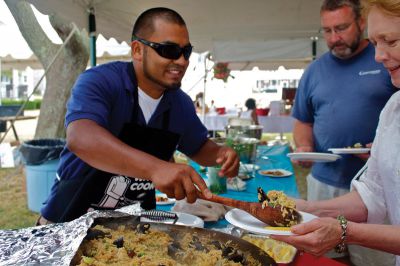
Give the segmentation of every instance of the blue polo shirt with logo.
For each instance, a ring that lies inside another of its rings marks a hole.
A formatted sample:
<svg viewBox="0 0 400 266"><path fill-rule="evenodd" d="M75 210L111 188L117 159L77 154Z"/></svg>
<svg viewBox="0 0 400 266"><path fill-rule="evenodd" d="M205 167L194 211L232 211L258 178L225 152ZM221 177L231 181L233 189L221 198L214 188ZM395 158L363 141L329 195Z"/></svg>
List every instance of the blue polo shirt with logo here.
<svg viewBox="0 0 400 266"><path fill-rule="evenodd" d="M313 124L313 135L316 152L329 152L328 148L341 148L360 143L364 145L373 141L379 118L379 114L390 97L397 90L392 84L389 74L382 64L378 63L374 60L375 51L373 45L369 44L361 53L349 59L343 60L334 56L329 52L323 55L308 67L302 77L296 94L294 107L292 113L293 117L303 122ZM351 179L366 162L352 155L340 155L343 157L335 162L325 163L313 163L312 173L315 178L324 183L337 187L349 189Z"/></svg>
<svg viewBox="0 0 400 266"><path fill-rule="evenodd" d="M68 102L65 125L66 126L73 121L81 119L89 119L94 121L106 129L117 137L124 124L131 121L134 100L133 99L133 92L137 88L132 82L129 76L128 67L131 62L113 62L89 69L80 75L73 88L71 97ZM151 118L147 126L155 128L162 128L163 115L169 110L170 121L168 130L181 135L176 149L189 156L194 155L207 140L207 130L201 122L196 114L193 103L190 97L180 89L174 90L166 90L159 104ZM61 154L57 175L63 179L80 179L94 169L84 162L65 147ZM52 189L51 194L42 210L42 215L46 218L51 221L53 211L51 203L60 182L56 182ZM142 125L146 124L143 114L140 112L140 117L138 123Z"/></svg>

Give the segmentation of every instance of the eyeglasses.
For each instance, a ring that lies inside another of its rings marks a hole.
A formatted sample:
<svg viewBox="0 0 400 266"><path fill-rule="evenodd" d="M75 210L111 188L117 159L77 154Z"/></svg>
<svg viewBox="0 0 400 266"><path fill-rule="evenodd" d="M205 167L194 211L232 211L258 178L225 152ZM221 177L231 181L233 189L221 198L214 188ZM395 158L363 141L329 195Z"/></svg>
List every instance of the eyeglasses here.
<svg viewBox="0 0 400 266"><path fill-rule="evenodd" d="M139 38L135 36L132 36L132 41L137 40L142 43L154 49L157 53L159 55L162 57L169 59L176 60L180 58L183 53L183 55L185 60L189 60L189 58L192 52L193 48L193 46L189 44L181 48L178 44L174 43L158 43L152 42Z"/></svg>
<svg viewBox="0 0 400 266"><path fill-rule="evenodd" d="M353 23L353 22L349 23L343 24L333 27L334 28L324 28L324 27L320 29L320 33L321 32L325 35L331 35L333 31L334 32L337 34L341 34L348 30Z"/></svg>

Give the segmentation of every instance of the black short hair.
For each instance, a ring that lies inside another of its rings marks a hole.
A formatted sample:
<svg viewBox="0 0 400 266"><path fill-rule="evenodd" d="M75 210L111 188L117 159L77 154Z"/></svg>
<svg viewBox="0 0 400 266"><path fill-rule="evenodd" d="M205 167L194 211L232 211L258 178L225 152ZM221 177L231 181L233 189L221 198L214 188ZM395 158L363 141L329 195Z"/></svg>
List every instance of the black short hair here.
<svg viewBox="0 0 400 266"><path fill-rule="evenodd" d="M171 9L163 7L155 7L157 8L152 8L145 11L139 15L134 24L132 32L132 41L135 36L142 38L146 38L153 33L155 29L154 26L154 22L157 18L161 18L165 21L177 24L182 26L186 26L186 24L182 17L175 11Z"/></svg>
<svg viewBox="0 0 400 266"><path fill-rule="evenodd" d="M255 99L251 98L250 98L246 100L245 105L248 109L252 109L251 110L256 108L256 103Z"/></svg>
<svg viewBox="0 0 400 266"><path fill-rule="evenodd" d="M351 8L355 16L356 21L357 20L362 17L361 16L362 12L362 7L360 1L361 0L324 0L321 6L320 12L321 11L333 11L343 7L347 6Z"/></svg>

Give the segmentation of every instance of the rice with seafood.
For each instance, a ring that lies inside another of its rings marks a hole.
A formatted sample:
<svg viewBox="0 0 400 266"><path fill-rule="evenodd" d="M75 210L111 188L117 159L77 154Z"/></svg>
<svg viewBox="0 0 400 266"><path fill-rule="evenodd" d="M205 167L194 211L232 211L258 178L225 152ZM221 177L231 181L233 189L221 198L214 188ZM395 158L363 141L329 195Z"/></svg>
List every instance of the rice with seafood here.
<svg viewBox="0 0 400 266"><path fill-rule="evenodd" d="M137 229L126 226L120 226L115 230L98 225L91 229L93 237L86 238L82 243L75 257L78 265L144 265L148 266L169 265L196 265L200 266L207 265L235 266L238 265L261 265L250 255L245 255L239 250L229 243L223 244L215 240L209 239L204 239L195 233L193 234L186 233L183 238L176 242L171 236L164 232L151 228L149 224L138 224Z"/></svg>

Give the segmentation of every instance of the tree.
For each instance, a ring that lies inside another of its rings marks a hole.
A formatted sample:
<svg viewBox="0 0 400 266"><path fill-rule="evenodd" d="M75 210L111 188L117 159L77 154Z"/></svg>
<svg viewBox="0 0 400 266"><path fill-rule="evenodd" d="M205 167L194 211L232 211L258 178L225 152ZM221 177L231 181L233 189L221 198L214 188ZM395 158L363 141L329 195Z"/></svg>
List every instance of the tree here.
<svg viewBox="0 0 400 266"><path fill-rule="evenodd" d="M46 88L41 107L38 123L35 134L35 138L56 138L65 136L64 124L64 120L66 109L66 103L70 95L71 89L78 75L86 68L89 58L88 36L86 31L82 31L76 30L69 42L65 46L51 67L46 76ZM53 43L47 36L36 19L31 6L27 1L21 0L4 0L10 10L24 38L45 69L49 66L51 62L61 45ZM64 42L75 27L73 23L67 23L56 15L49 16L51 24L59 36Z"/></svg>

